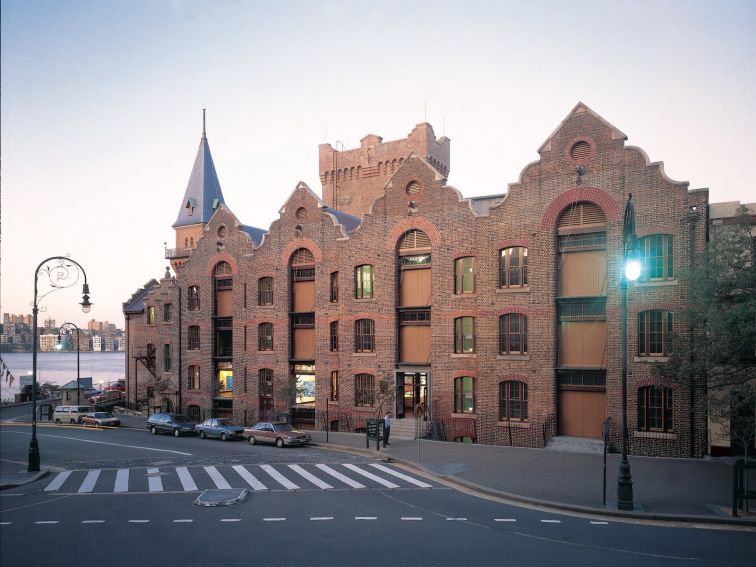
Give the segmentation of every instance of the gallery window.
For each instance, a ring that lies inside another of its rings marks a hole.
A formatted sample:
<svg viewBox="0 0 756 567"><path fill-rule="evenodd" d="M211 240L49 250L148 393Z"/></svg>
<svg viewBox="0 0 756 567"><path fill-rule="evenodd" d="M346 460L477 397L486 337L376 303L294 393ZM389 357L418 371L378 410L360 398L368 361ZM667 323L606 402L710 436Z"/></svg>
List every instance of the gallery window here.
<svg viewBox="0 0 756 567"><path fill-rule="evenodd" d="M370 319L360 319L355 322L355 352L374 352L375 344L375 330L374 321Z"/></svg>
<svg viewBox="0 0 756 567"><path fill-rule="evenodd" d="M647 356L652 357L656 356L663 357L667 356L672 352L673 322L674 317L672 312L659 310L640 312L638 315L638 356L643 357Z"/></svg>
<svg viewBox="0 0 756 567"><path fill-rule="evenodd" d="M641 279L646 280L655 280L672 279L674 276L673 262L674 264L673 239L672 235L651 235L639 239L642 266Z"/></svg>
<svg viewBox="0 0 756 567"><path fill-rule="evenodd" d="M188 295L187 299L188 303L188 311L196 311L200 309L200 295L199 286L188 286Z"/></svg>
<svg viewBox="0 0 756 567"><path fill-rule="evenodd" d="M188 368L188 389L192 390L196 390L200 389L200 365L190 365Z"/></svg>
<svg viewBox="0 0 756 567"><path fill-rule="evenodd" d="M330 322L330 335L329 350L332 352L336 352L339 350L338 331L338 321Z"/></svg>
<svg viewBox="0 0 756 567"><path fill-rule="evenodd" d="M500 316L499 321L499 354L527 354L528 350L527 339L527 332L528 318L524 315L515 313L511 313Z"/></svg>
<svg viewBox="0 0 756 567"><path fill-rule="evenodd" d="M374 376L370 374L362 373L355 376L355 406L363 406L372 407L374 403Z"/></svg>
<svg viewBox="0 0 756 567"><path fill-rule="evenodd" d="M258 324L258 351L273 351L273 324L268 322Z"/></svg>
<svg viewBox="0 0 756 567"><path fill-rule="evenodd" d="M455 259L455 279L454 294L467 294L475 292L475 258L471 256Z"/></svg>
<svg viewBox="0 0 756 567"><path fill-rule="evenodd" d="M188 350L196 350L200 348L200 327L196 325L193 325L188 327Z"/></svg>
<svg viewBox="0 0 756 567"><path fill-rule="evenodd" d="M273 305L273 277L264 277L258 279L258 305Z"/></svg>
<svg viewBox="0 0 756 567"><path fill-rule="evenodd" d="M163 359L164 365L164 372L172 372L172 345L168 344L164 344L164 355Z"/></svg>
<svg viewBox="0 0 756 567"><path fill-rule="evenodd" d="M372 265L362 265L355 268L355 297L364 299L367 298L372 298L374 290L373 285L374 270Z"/></svg>

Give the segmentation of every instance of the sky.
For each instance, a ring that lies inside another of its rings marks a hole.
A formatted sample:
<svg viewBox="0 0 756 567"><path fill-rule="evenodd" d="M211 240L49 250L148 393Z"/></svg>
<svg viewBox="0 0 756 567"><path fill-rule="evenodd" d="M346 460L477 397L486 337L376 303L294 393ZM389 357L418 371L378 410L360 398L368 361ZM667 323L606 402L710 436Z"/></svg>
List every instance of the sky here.
<svg viewBox="0 0 756 567"><path fill-rule="evenodd" d="M165 273L164 242L174 247L173 228L201 136L203 107L207 109L207 135L226 203L242 223L267 229L300 179L320 195L317 144L341 142L349 150L370 132L389 140L405 138L417 123L429 121L438 135L451 138L450 183L466 197L504 193L528 163L538 159L537 149L580 100L627 135L629 144L644 148L651 161L663 161L670 178L710 189L710 202L756 200L756 2L750 1L421 1L357 1L1 0L1 171L0 312L31 313L35 267L47 257L69 255L85 268L94 306L88 315L80 312L81 286L55 291L40 302L40 317L83 324L91 318L123 324L122 303L149 280Z"/></svg>

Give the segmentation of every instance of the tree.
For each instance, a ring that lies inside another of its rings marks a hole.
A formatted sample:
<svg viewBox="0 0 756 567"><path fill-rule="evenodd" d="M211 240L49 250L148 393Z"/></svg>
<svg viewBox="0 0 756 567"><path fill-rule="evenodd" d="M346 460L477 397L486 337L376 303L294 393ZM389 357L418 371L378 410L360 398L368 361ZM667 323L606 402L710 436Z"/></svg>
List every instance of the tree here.
<svg viewBox="0 0 756 567"><path fill-rule="evenodd" d="M679 278L688 286L690 295L687 308L681 313L687 332L675 338L675 347L667 363L654 366L653 372L658 377L688 386L698 395L706 395L709 417L725 426L753 428L753 421L741 420L740 415L754 415L756 398L753 394L756 380L756 256L751 217L746 207L740 206L733 223L714 227L707 249L695 257L691 267L683 271ZM733 430L732 434L741 438L745 433Z"/></svg>

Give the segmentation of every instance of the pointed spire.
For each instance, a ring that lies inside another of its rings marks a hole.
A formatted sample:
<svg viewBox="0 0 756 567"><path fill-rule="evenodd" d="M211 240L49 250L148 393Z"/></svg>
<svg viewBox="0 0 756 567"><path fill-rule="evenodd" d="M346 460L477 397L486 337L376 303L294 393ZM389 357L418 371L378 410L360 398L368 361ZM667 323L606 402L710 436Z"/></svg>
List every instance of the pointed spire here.
<svg viewBox="0 0 756 567"><path fill-rule="evenodd" d="M178 216L173 226L176 227L197 224L206 224L214 213L218 206L225 203L213 161L206 135L205 109L203 109L203 129L200 143Z"/></svg>

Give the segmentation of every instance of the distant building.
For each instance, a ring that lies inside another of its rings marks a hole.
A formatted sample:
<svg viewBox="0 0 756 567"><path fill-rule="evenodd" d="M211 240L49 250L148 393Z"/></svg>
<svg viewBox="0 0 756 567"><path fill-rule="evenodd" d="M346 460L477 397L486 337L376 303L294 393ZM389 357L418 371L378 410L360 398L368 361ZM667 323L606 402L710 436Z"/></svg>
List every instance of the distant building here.
<svg viewBox="0 0 756 567"><path fill-rule="evenodd" d="M126 338L122 336L121 336L114 338L114 347L116 351L123 352L126 350Z"/></svg>
<svg viewBox="0 0 756 567"><path fill-rule="evenodd" d="M106 335L104 340L105 344L105 348L104 350L108 352L112 352L114 349L114 339L111 337Z"/></svg>
<svg viewBox="0 0 756 567"><path fill-rule="evenodd" d="M57 350L57 344L58 334L40 334L39 337L39 350L42 352L52 352Z"/></svg>
<svg viewBox="0 0 756 567"><path fill-rule="evenodd" d="M93 335L92 338L92 351L96 352L100 352L102 349L102 337L99 335Z"/></svg>
<svg viewBox="0 0 756 567"><path fill-rule="evenodd" d="M15 334L16 330L16 325L11 323L4 323L2 327L2 333L4 334L11 335Z"/></svg>

